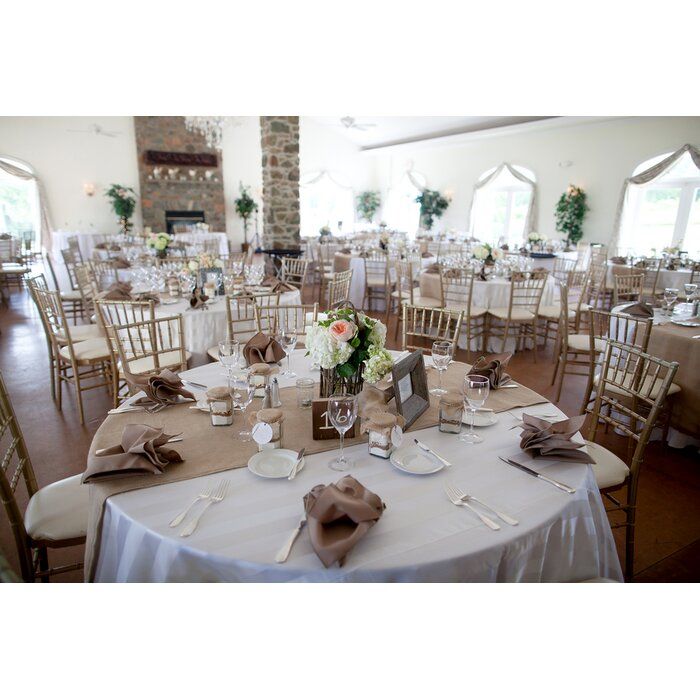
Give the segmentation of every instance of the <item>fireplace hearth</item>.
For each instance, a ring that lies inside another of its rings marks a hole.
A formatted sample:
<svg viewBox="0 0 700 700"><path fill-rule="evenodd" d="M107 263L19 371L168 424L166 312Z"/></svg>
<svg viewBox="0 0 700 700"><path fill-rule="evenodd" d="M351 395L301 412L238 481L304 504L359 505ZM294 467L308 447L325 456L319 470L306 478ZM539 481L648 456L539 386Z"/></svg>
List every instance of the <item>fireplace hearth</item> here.
<svg viewBox="0 0 700 700"><path fill-rule="evenodd" d="M205 223L205 215L204 211L186 210L166 210L165 217L166 232L169 234L184 233L188 231L190 227L197 223Z"/></svg>

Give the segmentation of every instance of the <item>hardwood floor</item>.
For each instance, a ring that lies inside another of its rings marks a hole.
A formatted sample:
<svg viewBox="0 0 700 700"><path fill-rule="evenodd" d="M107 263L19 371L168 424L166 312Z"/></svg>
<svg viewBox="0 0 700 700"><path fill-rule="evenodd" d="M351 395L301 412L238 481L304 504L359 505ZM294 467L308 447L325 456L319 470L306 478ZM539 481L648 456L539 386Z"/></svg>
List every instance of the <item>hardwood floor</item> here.
<svg viewBox="0 0 700 700"><path fill-rule="evenodd" d="M83 471L87 452L93 435L110 407L110 401L105 389L97 389L84 395L86 426L80 426L72 389L64 390L63 411L59 412L50 396L46 345L37 310L26 291L7 292L8 306L0 306L0 366L26 439L40 486ZM636 541L635 580L641 582L700 582L700 460L696 451L674 450L657 442L650 445L640 479ZM547 397L553 398L554 393L549 384L553 367L550 347L547 351L540 349L537 364L529 351L516 354L510 363L510 372L514 378ZM579 410L584 385L583 379L567 377L559 407L571 416ZM0 518L0 545L12 567L18 569L17 556L5 513ZM69 563L82 557L81 547L50 553L52 563ZM600 443L624 456L622 439L611 434L601 436ZM81 571L54 578L54 581L82 581ZM397 347L393 340L395 317L389 319L388 346ZM623 530L618 528L615 532L619 553L623 553ZM26 507L25 494L20 494L20 507ZM466 352L460 351L457 359L467 361Z"/></svg>

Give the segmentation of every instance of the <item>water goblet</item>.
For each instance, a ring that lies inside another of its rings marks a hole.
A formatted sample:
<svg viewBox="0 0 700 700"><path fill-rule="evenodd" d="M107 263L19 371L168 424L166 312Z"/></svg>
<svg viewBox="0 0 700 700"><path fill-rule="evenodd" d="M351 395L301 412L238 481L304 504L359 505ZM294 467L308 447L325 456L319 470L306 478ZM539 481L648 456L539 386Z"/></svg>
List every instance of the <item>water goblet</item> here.
<svg viewBox="0 0 700 700"><path fill-rule="evenodd" d="M672 315L673 311L673 305L677 299L678 295L678 289L669 287L664 289L664 300L666 304L666 311L667 315Z"/></svg>
<svg viewBox="0 0 700 700"><path fill-rule="evenodd" d="M453 344L448 341L437 341L432 344L432 361L438 372L439 383L438 387L431 389L430 394L439 396L445 394L446 392L442 385L442 373L446 370L452 359L453 355Z"/></svg>
<svg viewBox="0 0 700 700"><path fill-rule="evenodd" d="M354 424L357 417L358 405L357 396L346 394L333 394L328 401L328 418L340 435L340 455L329 463L329 467L337 471L345 471L350 468L351 462L344 455L344 435Z"/></svg>
<svg viewBox="0 0 700 700"><path fill-rule="evenodd" d="M298 338L296 330L283 328L280 328L276 338L285 353L287 357L288 363L287 369L282 372L281 376L288 378L293 378L297 376L296 373L291 370L291 354L294 350L296 346Z"/></svg>
<svg viewBox="0 0 700 700"><path fill-rule="evenodd" d="M687 303L694 301L696 292L698 288L698 284L694 283L687 283L683 285Z"/></svg>
<svg viewBox="0 0 700 700"><path fill-rule="evenodd" d="M240 342L227 340L218 342L218 349L219 359L222 365L226 370L226 375L230 380L232 369L237 366L240 360Z"/></svg>
<svg viewBox="0 0 700 700"><path fill-rule="evenodd" d="M235 410L236 409L240 410L243 415L253 399L255 390L255 386L248 371L240 372L233 373L229 381L229 390ZM246 428L246 424L244 419L244 428L238 433L238 437L244 442L250 441L251 437L251 432Z"/></svg>
<svg viewBox="0 0 700 700"><path fill-rule="evenodd" d="M474 419L477 409L482 407L489 394L489 379L481 375L471 374L466 374L464 379L463 388L465 403L470 409L470 427L469 431L460 435L459 440L468 444L474 444L483 442L483 438L474 432Z"/></svg>

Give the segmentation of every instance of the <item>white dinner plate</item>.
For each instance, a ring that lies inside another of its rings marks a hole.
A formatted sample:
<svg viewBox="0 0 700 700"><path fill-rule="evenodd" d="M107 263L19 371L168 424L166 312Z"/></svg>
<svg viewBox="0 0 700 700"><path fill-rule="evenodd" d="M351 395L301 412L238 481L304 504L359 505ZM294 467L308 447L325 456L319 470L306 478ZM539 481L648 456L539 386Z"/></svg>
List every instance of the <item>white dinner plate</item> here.
<svg viewBox="0 0 700 700"><path fill-rule="evenodd" d="M255 474L264 478L287 478L291 470L297 459L297 452L286 449L270 449L259 452L251 457L248 462L248 469ZM305 459L303 457L297 473L303 469Z"/></svg>
<svg viewBox="0 0 700 700"><path fill-rule="evenodd" d="M696 321L682 321L679 320L675 321L671 321L676 325L687 327L700 327L700 322Z"/></svg>
<svg viewBox="0 0 700 700"><path fill-rule="evenodd" d="M391 464L400 470L411 474L422 475L432 474L439 471L444 468L444 464L439 460L423 450L412 446L406 446L391 453L390 460Z"/></svg>
<svg viewBox="0 0 700 700"><path fill-rule="evenodd" d="M474 427L487 427L495 424L499 421L496 413L482 411L482 412L477 411L474 415ZM471 425L471 417L470 412L465 410L463 413L462 423L466 425Z"/></svg>
<svg viewBox="0 0 700 700"><path fill-rule="evenodd" d="M160 304L163 305L172 305L181 303L184 300L181 298L161 298L160 300Z"/></svg>

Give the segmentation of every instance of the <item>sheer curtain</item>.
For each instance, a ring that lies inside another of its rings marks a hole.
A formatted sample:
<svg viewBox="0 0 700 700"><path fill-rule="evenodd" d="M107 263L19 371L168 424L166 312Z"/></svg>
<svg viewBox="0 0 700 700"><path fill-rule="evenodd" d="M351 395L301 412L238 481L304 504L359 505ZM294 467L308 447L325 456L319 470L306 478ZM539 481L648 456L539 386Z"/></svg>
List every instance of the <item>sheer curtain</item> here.
<svg viewBox="0 0 700 700"><path fill-rule="evenodd" d="M409 169L403 173L396 184L388 190L382 217L391 229L407 232L412 234L416 232L420 223L420 205L414 200L427 185L427 181L424 175L414 170Z"/></svg>
<svg viewBox="0 0 700 700"><path fill-rule="evenodd" d="M318 235L321 227L328 226L335 234L340 233L338 222L342 222L342 232L351 232L354 228L355 213L353 187L343 179L341 175L331 173L325 170L320 170L302 176L300 186L301 237L313 237Z"/></svg>
<svg viewBox="0 0 700 700"><path fill-rule="evenodd" d="M43 186L39 178L29 169L22 166L11 158L0 157L0 169L9 174L23 180L34 180L37 191L41 230L40 235L41 244L47 251L51 249L51 227L47 201Z"/></svg>
<svg viewBox="0 0 700 700"><path fill-rule="evenodd" d="M619 249L621 236L623 230L624 214L632 193L637 187L649 184L665 175L687 152L695 164L700 170L700 150L691 144L686 144L656 164L636 175L625 179L621 192L618 204L612 237L609 246L612 251Z"/></svg>

